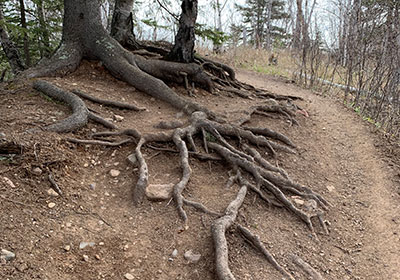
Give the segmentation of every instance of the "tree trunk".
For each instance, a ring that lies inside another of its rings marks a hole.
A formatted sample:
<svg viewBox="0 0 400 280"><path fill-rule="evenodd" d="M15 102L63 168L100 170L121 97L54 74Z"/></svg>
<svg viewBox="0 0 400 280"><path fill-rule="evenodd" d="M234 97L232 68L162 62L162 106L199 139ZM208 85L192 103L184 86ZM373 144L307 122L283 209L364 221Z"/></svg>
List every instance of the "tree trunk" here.
<svg viewBox="0 0 400 280"><path fill-rule="evenodd" d="M24 39L24 48L25 62L28 67L31 65L31 60L30 53L29 48L30 50L29 43L29 39L27 29L27 25L25 12L25 8L24 1L22 0L20 0L20 9L21 21L21 25L23 29Z"/></svg>
<svg viewBox="0 0 400 280"><path fill-rule="evenodd" d="M198 7L198 0L183 0L181 5L182 11L179 22L179 29L177 34L175 37L175 43L170 53L168 54L167 59L174 61L188 63L195 61L194 60L195 31L195 25L197 17Z"/></svg>
<svg viewBox="0 0 400 280"><path fill-rule="evenodd" d="M20 55L18 49L10 39L8 34L4 20L3 11L2 12L3 7L0 3L0 41L4 52L9 62L11 69L13 73L18 73L24 70L26 68L25 67L20 57Z"/></svg>
<svg viewBox="0 0 400 280"><path fill-rule="evenodd" d="M161 80L183 84L185 78L212 91L212 81L202 70L200 66L193 64L188 64L147 59L133 54L125 49L114 39L109 35L102 25L99 4L99 0L64 0L64 15L62 41L61 45L48 64L24 72L24 76L30 78L34 77L61 74L73 71L78 67L82 58L95 59L102 61L105 67L116 77L127 82L139 90L168 103L179 109L189 113L200 110L212 115L207 109L178 95ZM186 73L184 78L181 73Z"/></svg>
<svg viewBox="0 0 400 280"><path fill-rule="evenodd" d="M46 24L43 6L43 0L39 0L37 3L37 10L41 35L42 40L40 41L43 45L41 50L40 51L41 57L48 57L50 54L50 45L49 32L47 27Z"/></svg>
<svg viewBox="0 0 400 280"><path fill-rule="evenodd" d="M133 32L133 16L132 12L133 8L133 0L116 0L115 3L114 10L111 27L111 36L119 42L123 47L133 50L139 49L139 45Z"/></svg>

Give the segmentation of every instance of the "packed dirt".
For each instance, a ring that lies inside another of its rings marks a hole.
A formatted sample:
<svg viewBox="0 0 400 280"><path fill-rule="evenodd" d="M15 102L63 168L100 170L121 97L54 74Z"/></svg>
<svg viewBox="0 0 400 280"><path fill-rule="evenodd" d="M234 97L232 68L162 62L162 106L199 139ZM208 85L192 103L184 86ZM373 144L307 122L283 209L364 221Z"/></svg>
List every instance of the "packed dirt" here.
<svg viewBox="0 0 400 280"><path fill-rule="evenodd" d="M190 227L185 230L172 201L154 202L146 201L137 209L132 204L132 190L138 178L138 170L126 158L134 151L135 143L113 148L98 146L73 144L66 141L67 137L87 139L91 133L104 130L100 125L92 123L75 134L25 133L32 128L43 127L67 116L70 111L62 104L50 100L27 86L12 83L1 90L0 119L0 141L13 141L23 146L13 158L0 156L0 247L16 254L11 261L0 260L0 279L216 279L210 225L214 218L187 207ZM332 99L298 87L287 80L239 70L238 79L278 94L301 96L305 101L296 101L297 105L308 112L308 116L298 114L299 125L291 125L283 118L253 117L250 124L274 129L283 133L296 143L298 154L279 153L278 162L292 178L320 193L332 204L325 216L330 234L326 235L317 227L317 239L309 231L305 224L285 209L267 206L252 193L248 195L237 220L259 235L265 246L296 279L312 279L291 260L293 255L300 256L326 279L400 279L400 152L398 147L387 144L372 127L353 112ZM141 132L158 130L153 126L163 120L187 120L185 116L167 104L156 100L113 78L97 63L83 62L78 71L64 78L47 78L64 89L79 89L97 97L127 102L146 107L147 111L136 112L114 109L87 102L90 109L114 121L121 128L135 127ZM193 175L184 194L216 211L222 212L237 193L238 186L226 187L229 168L223 163L190 159ZM230 266L237 279L282 279L282 275L235 231L227 232ZM178 154L145 147L143 153L148 163L151 184L178 183L181 173ZM261 101L213 94L198 90L194 99L213 110L230 116L232 120L240 117L240 112ZM57 196L52 190L48 178L50 171L63 193ZM190 250L201 255L200 260L191 262L185 259L184 253ZM113 177L110 170L118 170L119 174ZM183 89L175 88L182 94L187 94Z"/></svg>

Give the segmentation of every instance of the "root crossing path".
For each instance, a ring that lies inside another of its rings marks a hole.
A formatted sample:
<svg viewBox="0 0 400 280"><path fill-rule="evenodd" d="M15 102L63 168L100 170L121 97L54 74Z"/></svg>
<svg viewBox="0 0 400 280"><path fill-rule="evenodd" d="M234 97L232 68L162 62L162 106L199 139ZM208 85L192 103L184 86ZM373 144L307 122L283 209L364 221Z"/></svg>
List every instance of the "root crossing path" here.
<svg viewBox="0 0 400 280"><path fill-rule="evenodd" d="M285 84L278 80L270 79L266 80L252 73L242 71L238 78L259 87L267 89L279 94L284 93L301 96L309 103L304 107L310 115L309 124L304 128L309 132L303 133L295 141L302 144L303 151L300 156L306 174L324 179L320 181L320 186L326 185L328 194L324 194L326 198L334 204L333 210L329 213L332 231L330 239L331 245L347 253L341 265L348 273L345 279L400 279L400 208L399 181L394 179L399 174L399 170L393 170L377 148L377 138L371 131L371 126L362 121L353 111L327 97L323 97L309 91L300 89L294 85Z"/></svg>

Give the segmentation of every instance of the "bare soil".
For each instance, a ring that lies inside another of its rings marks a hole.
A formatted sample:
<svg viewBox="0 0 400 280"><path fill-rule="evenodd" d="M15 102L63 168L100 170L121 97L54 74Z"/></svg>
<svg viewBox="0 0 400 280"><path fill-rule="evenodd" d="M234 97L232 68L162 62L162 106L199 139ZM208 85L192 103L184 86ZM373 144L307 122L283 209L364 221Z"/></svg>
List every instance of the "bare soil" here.
<svg viewBox="0 0 400 280"><path fill-rule="evenodd" d="M34 134L24 133L27 129L40 127L66 117L70 111L64 105L45 98L27 85L9 84L0 93L0 130L6 138L22 145L22 153L12 158L0 158L0 249L6 249L17 254L14 260L0 263L0 279L123 279L128 272L136 279L215 279L214 256L210 227L213 218L188 208L189 228L184 231L173 202L145 202L139 209L132 206L132 190L137 180L138 170L127 161L127 156L136 148L134 144L116 148L70 144L63 139L69 136L85 139L93 132L105 130L99 125L90 122L87 127L74 134L61 135L47 132ZM275 93L302 96L304 100L295 103L308 112L309 117L298 114L299 126L291 126L286 120L254 116L250 124L273 128L289 136L298 146L298 155L279 153L279 165L287 170L292 178L324 195L332 205L326 217L329 222L330 234L326 237L318 227L318 240L314 239L304 223L285 210L267 206L253 194L248 195L237 220L257 234L279 262L298 279L309 279L290 259L293 254L300 256L327 279L400 279L400 152L380 137L369 124L364 122L353 112L331 99L300 88L285 80L239 70L238 79L259 87L263 87ZM128 102L147 108L147 112L136 112L114 109L87 102L89 107L103 116L112 119L117 115L123 116L123 120L115 123L122 128L136 127L141 132L158 130L153 126L162 120L186 120L185 116L167 104L156 100L113 78L99 64L83 62L78 71L64 78L47 79L66 89L79 89L97 97ZM210 209L222 211L235 196L239 186L225 188L229 170L225 164L190 159L193 175L184 195L202 202ZM282 279L281 275L233 230L227 233L230 249L230 266L237 279ZM175 183L179 180L180 172L178 155L144 148L145 157L149 165L150 183ZM209 94L199 89L194 100L218 112L230 115L233 120L240 117L240 112L259 101ZM50 196L47 170L51 170L64 196ZM202 255L198 263L189 263L182 255L189 250ZM80 242L95 242L94 246L79 249ZM110 169L120 170L120 176L110 177ZM175 248L179 251L177 257L170 258ZM186 94L184 90L176 88L182 94ZM44 171L40 175L35 167Z"/></svg>

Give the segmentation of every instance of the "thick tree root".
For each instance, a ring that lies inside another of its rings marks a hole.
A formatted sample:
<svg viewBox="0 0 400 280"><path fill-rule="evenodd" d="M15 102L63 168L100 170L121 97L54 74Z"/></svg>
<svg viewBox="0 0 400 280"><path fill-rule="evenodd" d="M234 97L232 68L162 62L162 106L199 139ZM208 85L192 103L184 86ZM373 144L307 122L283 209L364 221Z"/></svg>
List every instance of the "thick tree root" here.
<svg viewBox="0 0 400 280"><path fill-rule="evenodd" d="M92 112L89 112L89 116L88 114L89 119L102 125L107 128L114 129L118 129L118 127L116 125L100 116Z"/></svg>
<svg viewBox="0 0 400 280"><path fill-rule="evenodd" d="M63 90L43 80L39 80L34 82L33 86L36 90L40 91L46 95L59 101L67 103L71 108L73 113L67 118L54 124L48 126L43 129L56 132L70 132L81 128L86 125L88 121L88 117L89 113L87 107L81 99L75 95L69 92Z"/></svg>
<svg viewBox="0 0 400 280"><path fill-rule="evenodd" d="M268 251L262 243L258 235L253 234L250 230L240 225L237 226L244 238L253 246L260 251L271 264L274 268L278 270L282 275L291 280L295 280L295 278L284 269Z"/></svg>
<svg viewBox="0 0 400 280"><path fill-rule="evenodd" d="M131 104L124 103L116 101L107 100L94 97L89 95L85 93L80 90L72 90L72 92L80 97L96 103L104 105L121 109L133 110L134 111L144 111L147 109L145 108L139 107L135 105Z"/></svg>
<svg viewBox="0 0 400 280"><path fill-rule="evenodd" d="M229 267L228 256L228 246L227 241L225 235L226 230L233 225L236 219L239 209L243 203L247 193L247 186L242 186L239 191L236 198L229 204L225 211L225 215L218 219L214 221L211 227L212 236L215 250L216 262L216 270L218 279L223 280L234 280L235 278L232 273Z"/></svg>

